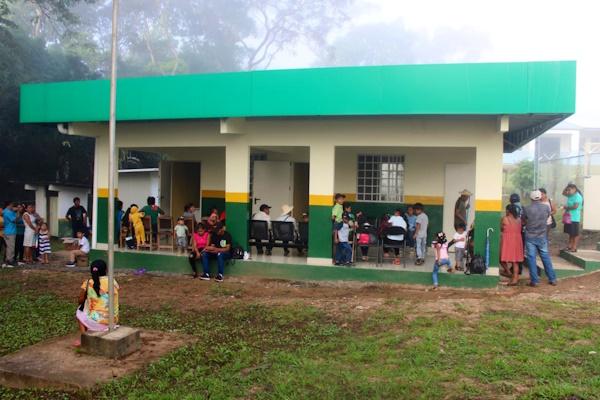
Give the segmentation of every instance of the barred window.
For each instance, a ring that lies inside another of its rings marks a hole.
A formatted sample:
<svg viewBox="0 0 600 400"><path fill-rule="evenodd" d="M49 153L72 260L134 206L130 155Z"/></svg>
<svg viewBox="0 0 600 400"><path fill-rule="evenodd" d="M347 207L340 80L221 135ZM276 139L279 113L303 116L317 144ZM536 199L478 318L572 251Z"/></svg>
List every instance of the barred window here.
<svg viewBox="0 0 600 400"><path fill-rule="evenodd" d="M366 155L358 154L357 192L357 200L362 201L389 202L403 202L404 173L404 156L396 155Z"/></svg>

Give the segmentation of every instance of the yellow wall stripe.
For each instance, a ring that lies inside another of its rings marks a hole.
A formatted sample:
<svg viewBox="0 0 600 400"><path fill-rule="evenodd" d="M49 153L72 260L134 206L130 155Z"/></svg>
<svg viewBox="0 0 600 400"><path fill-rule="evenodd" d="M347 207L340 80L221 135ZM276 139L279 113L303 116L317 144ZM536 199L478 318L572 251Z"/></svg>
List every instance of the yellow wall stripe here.
<svg viewBox="0 0 600 400"><path fill-rule="evenodd" d="M351 202L355 202L356 200L356 193L345 193L346 199L347 201Z"/></svg>
<svg viewBox="0 0 600 400"><path fill-rule="evenodd" d="M107 198L109 197L109 192L108 188L98 188L97 193L98 193L98 197ZM118 197L118 188L116 188L115 191L115 197Z"/></svg>
<svg viewBox="0 0 600 400"><path fill-rule="evenodd" d="M314 206L332 206L334 201L333 199L333 195L318 195L310 194L309 197L309 205Z"/></svg>
<svg viewBox="0 0 600 400"><path fill-rule="evenodd" d="M249 194L245 192L226 192L225 195L225 201L231 203L248 203L249 201Z"/></svg>
<svg viewBox="0 0 600 400"><path fill-rule="evenodd" d="M503 207L502 206L502 200L494 200L476 199L475 204L475 210L478 211L502 211Z"/></svg>
<svg viewBox="0 0 600 400"><path fill-rule="evenodd" d="M201 196L203 197L212 198L225 198L225 191L223 190L202 190L201 192Z"/></svg>
<svg viewBox="0 0 600 400"><path fill-rule="evenodd" d="M404 195L404 203L407 204L421 203L425 205L443 205L444 201L443 196L428 196L408 195Z"/></svg>

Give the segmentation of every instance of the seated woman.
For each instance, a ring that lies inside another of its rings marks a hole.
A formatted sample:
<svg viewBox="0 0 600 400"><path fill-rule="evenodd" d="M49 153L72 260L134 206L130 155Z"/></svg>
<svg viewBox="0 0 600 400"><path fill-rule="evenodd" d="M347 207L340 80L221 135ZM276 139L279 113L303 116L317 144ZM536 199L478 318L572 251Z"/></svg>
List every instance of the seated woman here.
<svg viewBox="0 0 600 400"><path fill-rule="evenodd" d="M192 269L194 273L193 277L198 278L198 273L196 265L196 260L202 259L202 253L209 241L210 235L206 227L202 222L197 225L197 230L192 236L191 244L192 246L192 251L189 256L189 261Z"/></svg>
<svg viewBox="0 0 600 400"><path fill-rule="evenodd" d="M205 228L208 232L212 233L215 228L216 224L219 222L218 215L215 213L211 213L207 220L206 219Z"/></svg>
<svg viewBox="0 0 600 400"><path fill-rule="evenodd" d="M76 316L79 326L80 331L83 333L87 331L104 331L108 330L109 311L108 304L109 302L107 268L106 263L102 260L96 260L91 263L90 269L91 273L91 278L83 282L79 296L79 307L76 312ZM114 284L114 311L115 323L118 323L119 306L118 299L119 286L115 279ZM77 341L74 345L79 346L81 342Z"/></svg>

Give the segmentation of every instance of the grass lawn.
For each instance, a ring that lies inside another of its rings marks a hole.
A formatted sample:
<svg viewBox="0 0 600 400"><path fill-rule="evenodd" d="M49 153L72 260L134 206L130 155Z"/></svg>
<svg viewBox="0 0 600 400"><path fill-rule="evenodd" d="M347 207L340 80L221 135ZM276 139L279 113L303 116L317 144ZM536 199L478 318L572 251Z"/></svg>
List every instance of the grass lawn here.
<svg viewBox="0 0 600 400"><path fill-rule="evenodd" d="M199 337L198 343L180 349L150 366L144 371L89 392L75 393L15 390L0 387L0 399L64 399L77 398L110 399L379 399L477 399L488 398L561 399L600 399L600 331L596 319L600 310L599 302L562 301L531 299L514 307L505 300L497 300L494 306L474 315L469 306L454 306L451 312L426 312L415 308L413 303L388 299L381 308L356 312L332 313L325 309L301 301L284 304L267 304L237 300L224 303L223 307L183 312L172 306L148 309L122 304L122 318L128 325L167 331L179 331ZM10 280L14 271L0 273L0 353L5 354L41 340L73 331L73 302L54 294L24 290ZM206 296L231 298L237 296L236 288L212 285Z"/></svg>

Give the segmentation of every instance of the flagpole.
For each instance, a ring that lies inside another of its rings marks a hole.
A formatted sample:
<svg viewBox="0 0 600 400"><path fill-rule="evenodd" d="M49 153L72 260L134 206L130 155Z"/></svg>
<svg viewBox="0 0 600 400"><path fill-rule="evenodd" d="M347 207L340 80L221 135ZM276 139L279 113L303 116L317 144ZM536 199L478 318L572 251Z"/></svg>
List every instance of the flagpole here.
<svg viewBox="0 0 600 400"><path fill-rule="evenodd" d="M108 193L108 245L107 249L108 267L109 310L109 331L115 330L114 295L114 239L115 217L115 154L116 110L116 86L117 64L117 30L118 8L118 0L113 0L112 5L112 33L111 56L110 100L109 132Z"/></svg>

